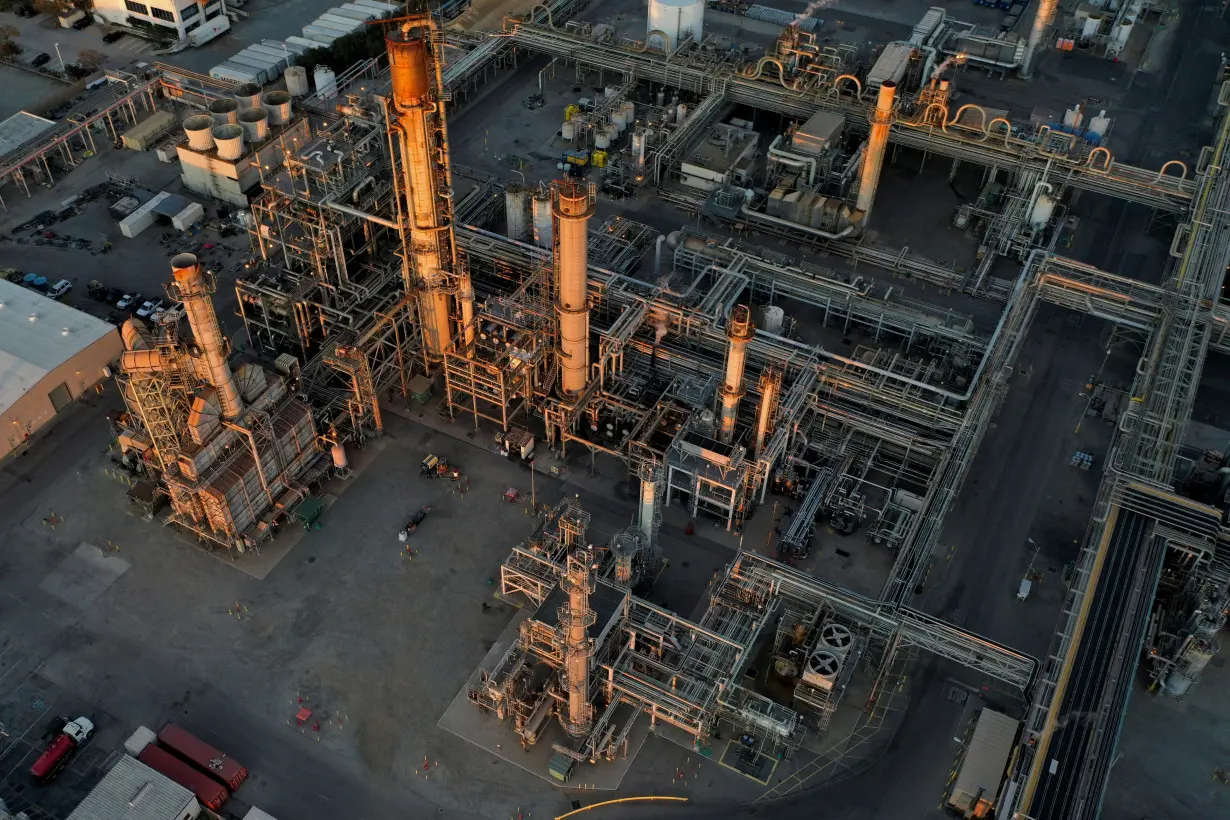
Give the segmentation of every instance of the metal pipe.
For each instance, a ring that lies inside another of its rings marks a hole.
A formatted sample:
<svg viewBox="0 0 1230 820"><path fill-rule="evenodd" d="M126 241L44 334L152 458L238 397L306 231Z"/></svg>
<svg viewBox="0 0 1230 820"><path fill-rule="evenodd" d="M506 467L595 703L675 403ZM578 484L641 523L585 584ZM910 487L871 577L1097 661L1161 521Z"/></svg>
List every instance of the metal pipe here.
<svg viewBox="0 0 1230 820"><path fill-rule="evenodd" d="M1036 51L1053 20L1058 6L1058 0L1039 0L1035 18L1022 61L1020 72L1021 76L1025 78L1032 76L1033 66Z"/></svg>
<svg viewBox="0 0 1230 820"><path fill-rule="evenodd" d="M814 184L817 164L815 157L804 157L778 148L783 136L777 135L767 151L770 157L783 164L794 167L808 167L808 185Z"/></svg>
<svg viewBox="0 0 1230 820"><path fill-rule="evenodd" d="M208 370L210 383L217 391L221 412L226 419L235 419L241 415L243 408L241 399L227 360L228 345L216 318L206 281L196 256L185 252L173 258L171 262L175 288L174 296L182 302L197 345L201 348Z"/></svg>
<svg viewBox="0 0 1230 820"><path fill-rule="evenodd" d="M556 309L559 331L560 386L563 393L570 396L579 394L586 387L589 370L589 326L588 305L587 224L595 209L593 192L586 186L570 181L553 185L554 253L557 299Z"/></svg>
<svg viewBox="0 0 1230 820"><path fill-rule="evenodd" d="M871 128L860 174L857 206L864 214L863 224L867 224L874 201L893 118L893 107L896 84L892 81L886 81L880 86L876 106L870 118Z"/></svg>
<svg viewBox="0 0 1230 820"><path fill-rule="evenodd" d="M754 326L751 321L749 308L745 305L737 305L733 310L727 327L728 351L723 384L720 391L721 407L719 438L723 443L729 444L733 441L738 407L740 401L745 392L743 381L747 347L754 334Z"/></svg>
<svg viewBox="0 0 1230 820"><path fill-rule="evenodd" d="M667 239L666 235L660 235L655 242L654 271L655 278L661 277L662 257L662 248Z"/></svg>
<svg viewBox="0 0 1230 820"><path fill-rule="evenodd" d="M354 216L397 230L401 230L401 225L397 222L390 220L344 205L334 202L331 198L327 198L321 201L322 206L353 216Z"/></svg>

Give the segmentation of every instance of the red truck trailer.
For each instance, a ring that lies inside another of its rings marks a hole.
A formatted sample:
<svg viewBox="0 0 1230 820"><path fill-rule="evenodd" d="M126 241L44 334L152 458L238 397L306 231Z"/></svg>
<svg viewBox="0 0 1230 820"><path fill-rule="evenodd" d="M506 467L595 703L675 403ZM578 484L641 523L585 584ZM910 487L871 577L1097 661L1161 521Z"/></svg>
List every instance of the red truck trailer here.
<svg viewBox="0 0 1230 820"><path fill-rule="evenodd" d="M158 744L182 760L190 764L223 784L233 793L248 777L248 771L243 765L188 732L176 724L168 723L162 728L157 737Z"/></svg>
<svg viewBox="0 0 1230 820"><path fill-rule="evenodd" d="M142 763L192 791L200 802L210 810L219 811L228 800L230 795L226 787L215 779L191 766L163 749L151 744L142 751L137 759Z"/></svg>

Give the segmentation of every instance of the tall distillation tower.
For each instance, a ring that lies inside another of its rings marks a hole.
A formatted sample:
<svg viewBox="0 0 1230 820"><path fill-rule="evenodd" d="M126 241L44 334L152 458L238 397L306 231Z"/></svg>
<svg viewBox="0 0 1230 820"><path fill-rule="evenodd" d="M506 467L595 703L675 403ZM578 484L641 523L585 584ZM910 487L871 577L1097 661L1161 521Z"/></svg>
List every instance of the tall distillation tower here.
<svg viewBox="0 0 1230 820"><path fill-rule="evenodd" d="M438 359L451 348L454 332L454 297L459 307L459 321L468 344L473 334L473 290L468 276L458 263L453 226L450 167L441 52L443 36L428 10L424 7L412 10L386 37L392 84L393 109L389 125L399 147L405 205L398 204L404 255L404 276L407 293L418 293L418 310L425 349L430 359Z"/></svg>

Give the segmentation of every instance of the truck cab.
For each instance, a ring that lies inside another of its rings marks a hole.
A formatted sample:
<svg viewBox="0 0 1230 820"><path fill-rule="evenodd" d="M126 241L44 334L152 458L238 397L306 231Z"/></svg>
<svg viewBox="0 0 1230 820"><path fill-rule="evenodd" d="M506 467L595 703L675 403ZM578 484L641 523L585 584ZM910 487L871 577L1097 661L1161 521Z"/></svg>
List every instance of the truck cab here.
<svg viewBox="0 0 1230 820"><path fill-rule="evenodd" d="M30 769L30 773L35 780L42 783L48 782L53 779L66 767L80 747L86 743L95 732L94 724L88 718L80 717L75 720L67 722Z"/></svg>

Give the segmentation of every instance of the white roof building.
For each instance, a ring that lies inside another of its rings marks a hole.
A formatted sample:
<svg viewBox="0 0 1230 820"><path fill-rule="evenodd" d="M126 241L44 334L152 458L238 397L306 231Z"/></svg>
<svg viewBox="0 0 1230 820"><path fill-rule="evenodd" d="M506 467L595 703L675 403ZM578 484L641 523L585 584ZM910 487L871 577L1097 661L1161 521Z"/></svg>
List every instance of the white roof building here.
<svg viewBox="0 0 1230 820"><path fill-rule="evenodd" d="M122 345L117 328L106 322L20 285L0 279L0 458L17 447L70 403L107 376L107 367L120 356Z"/></svg>
<svg viewBox="0 0 1230 820"><path fill-rule="evenodd" d="M133 758L126 755L120 757L116 765L111 769L69 816L67 820L190 820L201 816L202 808L190 790Z"/></svg>

